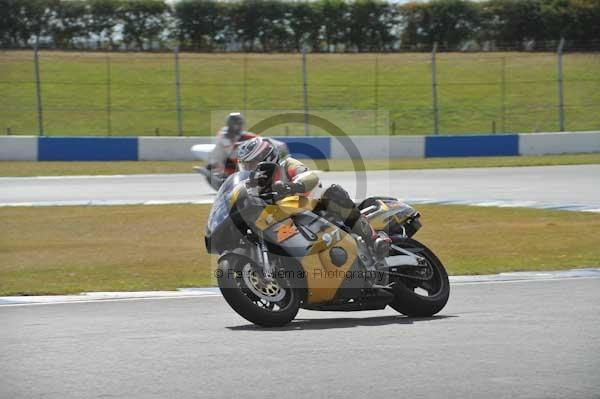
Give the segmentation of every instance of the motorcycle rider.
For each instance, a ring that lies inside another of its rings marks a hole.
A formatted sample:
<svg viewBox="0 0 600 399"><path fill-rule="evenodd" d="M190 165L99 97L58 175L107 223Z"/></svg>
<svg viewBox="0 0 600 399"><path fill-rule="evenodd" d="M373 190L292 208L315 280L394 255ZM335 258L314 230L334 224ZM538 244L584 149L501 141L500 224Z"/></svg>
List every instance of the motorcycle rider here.
<svg viewBox="0 0 600 399"><path fill-rule="evenodd" d="M278 164L278 168L275 172L270 187L262 187L266 191L271 190L277 193L279 199L292 195L300 195L305 196L315 188L320 185L318 176L301 162L290 156L280 159L279 153L276 147L272 145L270 141L260 137L256 137L244 142L239 148L237 153L240 170L254 171L260 162L272 162ZM372 250L377 257L382 257L388 254L390 238L378 236L372 228L367 219L360 211L349 195L341 186L333 184L321 196L319 203L319 210L324 210L328 214L336 216L354 233L361 237Z"/></svg>
<svg viewBox="0 0 600 399"><path fill-rule="evenodd" d="M228 165L226 164L233 156L238 143L257 137L257 135L253 133L244 130L245 121L240 112L229 113L225 121L226 125L219 130L215 144L215 148L211 154L210 161L207 169L214 171L216 173L223 173Z"/></svg>
<svg viewBox="0 0 600 399"><path fill-rule="evenodd" d="M253 171L260 162L272 162L279 165L273 177L273 182L270 188L277 193L280 198L290 195L298 194L305 195L316 187L319 183L318 176L299 161L290 156L280 159L280 153L276 146L274 146L270 140L260 137L256 137L244 142L238 149L237 154L240 170Z"/></svg>

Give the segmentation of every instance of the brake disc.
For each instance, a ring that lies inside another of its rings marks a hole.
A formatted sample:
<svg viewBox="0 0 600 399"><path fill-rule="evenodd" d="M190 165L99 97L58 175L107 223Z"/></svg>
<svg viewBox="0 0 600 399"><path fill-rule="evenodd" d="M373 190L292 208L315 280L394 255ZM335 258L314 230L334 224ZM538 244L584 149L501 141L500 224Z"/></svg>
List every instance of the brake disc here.
<svg viewBox="0 0 600 399"><path fill-rule="evenodd" d="M266 279L252 267L251 263L247 263L242 270L242 278L249 290L256 296L269 302L279 302L285 297L286 293L285 289L274 279Z"/></svg>

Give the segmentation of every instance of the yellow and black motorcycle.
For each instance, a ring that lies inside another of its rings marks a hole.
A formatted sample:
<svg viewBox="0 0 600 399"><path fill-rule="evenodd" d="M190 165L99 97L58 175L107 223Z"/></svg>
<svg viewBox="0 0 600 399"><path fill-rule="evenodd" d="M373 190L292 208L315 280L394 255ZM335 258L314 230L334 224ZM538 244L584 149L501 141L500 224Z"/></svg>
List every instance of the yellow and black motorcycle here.
<svg viewBox="0 0 600 399"><path fill-rule="evenodd" d="M209 217L205 237L207 252L219 255L216 274L223 297L238 314L257 325L274 327L287 324L293 320L300 308L314 310L339 311L378 310L389 306L407 316L426 317L437 313L446 305L449 295L449 283L446 270L434 253L422 244L411 238L421 226L419 220L420 214L413 208L390 197L370 197L357 206L375 230L389 235L391 242L387 256L376 256L360 236L354 234L337 218L320 207L319 200L298 196L279 198L272 192L259 192L253 183L257 178L272 175L276 164L261 163L256 172L238 172L228 178L219 190Z"/></svg>

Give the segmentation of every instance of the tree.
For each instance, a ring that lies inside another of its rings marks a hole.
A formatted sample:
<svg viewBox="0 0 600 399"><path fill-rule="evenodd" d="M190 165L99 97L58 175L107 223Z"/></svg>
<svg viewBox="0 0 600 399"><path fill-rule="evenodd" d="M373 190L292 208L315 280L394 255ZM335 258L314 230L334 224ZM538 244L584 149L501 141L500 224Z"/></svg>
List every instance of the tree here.
<svg viewBox="0 0 600 399"><path fill-rule="evenodd" d="M79 38L83 38L87 36L89 31L88 10L85 2L81 1L61 1L56 6L53 13L53 19L50 30L54 45L61 47L67 47L72 46L75 39Z"/></svg>
<svg viewBox="0 0 600 399"><path fill-rule="evenodd" d="M21 0L16 2L15 6L17 10L18 18L20 22L18 26L17 34L19 38L23 43L27 43L31 39L37 42L41 38L46 37L50 35L50 28L53 12L58 6L58 0Z"/></svg>
<svg viewBox="0 0 600 399"><path fill-rule="evenodd" d="M437 42L448 47L453 47L470 38L474 37L479 27L479 11L474 3L462 0L434 0L429 3L431 15L429 29L425 28L426 35L428 43L432 44Z"/></svg>
<svg viewBox="0 0 600 399"><path fill-rule="evenodd" d="M577 22L572 31L570 32L568 37L579 41L583 44L590 44L597 46L600 39L600 1L596 0L572 0L570 9L574 15L573 17Z"/></svg>
<svg viewBox="0 0 600 399"><path fill-rule="evenodd" d="M561 37L587 46L598 45L600 38L600 0L445 0L417 1L398 5L395 0L0 0L0 44L6 46L29 46L32 41L52 42L55 46L66 47L75 45L80 38L95 39L99 48L107 41L112 49L117 39L129 48L144 49L168 37L177 39L184 46L203 51L229 48L225 45L232 42L245 51L300 51L308 46L314 51L384 51L393 48L399 37L403 48L430 48L434 41L452 49L468 40L494 41L500 44L555 42Z"/></svg>
<svg viewBox="0 0 600 399"><path fill-rule="evenodd" d="M536 40L544 38L543 20L541 14L540 2L537 0L490 0L482 5L482 11L483 20L482 27L485 38L499 41L502 43L511 43L522 42L528 40Z"/></svg>
<svg viewBox="0 0 600 399"><path fill-rule="evenodd" d="M285 50L289 48L289 44L291 37L291 29L288 28L288 21L286 17L286 12L290 3L275 0L265 0L260 2L260 18L258 22L259 30L258 38L263 51L281 50Z"/></svg>
<svg viewBox="0 0 600 399"><path fill-rule="evenodd" d="M229 10L230 20L232 25L233 35L241 42L243 50L250 51L254 51L261 31L260 20L262 17L260 13L260 8L261 2L257 0L245 0L241 2L232 4Z"/></svg>
<svg viewBox="0 0 600 399"><path fill-rule="evenodd" d="M350 28L348 37L349 43L355 47L359 51L371 50L370 51L382 50L391 44L395 38L392 32L392 28L395 18L395 14L393 8L387 3L377 0L358 0L350 4Z"/></svg>
<svg viewBox="0 0 600 399"><path fill-rule="evenodd" d="M349 23L349 8L347 3L342 0L322 0L316 4L316 5L322 25L322 35L324 39L327 51L336 51L340 44L348 45Z"/></svg>
<svg viewBox="0 0 600 399"><path fill-rule="evenodd" d="M174 16L176 20L176 31L175 35L182 44L191 46L193 49L212 51L217 45L225 40L225 36L224 31L227 24L227 20L225 7L220 3L213 0L185 0L175 4Z"/></svg>
<svg viewBox="0 0 600 399"><path fill-rule="evenodd" d="M291 3L290 5L287 17L293 43L293 48L298 52L302 51L303 46L309 44L314 49L318 48L319 33L320 25L318 16L318 12L311 2L302 1Z"/></svg>
<svg viewBox="0 0 600 399"><path fill-rule="evenodd" d="M97 41L97 46L101 47L103 39L108 39L110 47L113 47L114 43L113 33L116 26L119 22L118 15L119 1L115 0L88 0L89 14L89 18L87 21L89 34L95 37Z"/></svg>
<svg viewBox="0 0 600 399"><path fill-rule="evenodd" d="M400 17L400 32L401 46L404 48L413 48L425 44L423 28L429 21L430 15L428 3L419 3L413 2L402 5L397 9Z"/></svg>
<svg viewBox="0 0 600 399"><path fill-rule="evenodd" d="M165 25L167 17L168 6L162 0L129 0L122 3L118 9L118 13L123 24L123 42L129 47L133 42L138 50L144 49L144 43L159 40L165 29Z"/></svg>
<svg viewBox="0 0 600 399"><path fill-rule="evenodd" d="M23 29L21 20L20 19L20 8L18 5L17 0L0 0L0 9L3 10L0 14L0 44L4 46L16 46L20 45L21 31Z"/></svg>
<svg viewBox="0 0 600 399"><path fill-rule="evenodd" d="M596 0L541 0L540 9L541 17L543 21L544 33L546 40L556 40L562 37L581 43L590 43L596 40L600 39L600 1Z"/></svg>

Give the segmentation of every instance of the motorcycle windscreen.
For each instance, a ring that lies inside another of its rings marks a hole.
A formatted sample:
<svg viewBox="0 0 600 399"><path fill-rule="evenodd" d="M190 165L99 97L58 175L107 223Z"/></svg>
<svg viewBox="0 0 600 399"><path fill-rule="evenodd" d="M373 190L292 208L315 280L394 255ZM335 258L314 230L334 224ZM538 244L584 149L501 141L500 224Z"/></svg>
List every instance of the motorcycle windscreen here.
<svg viewBox="0 0 600 399"><path fill-rule="evenodd" d="M214 232L218 226L224 222L228 218L230 210L230 203L233 190L237 185L249 178L250 172L241 171L243 172L238 172L232 175L223 183L218 192L214 201L213 206L209 215L207 225L207 233Z"/></svg>

